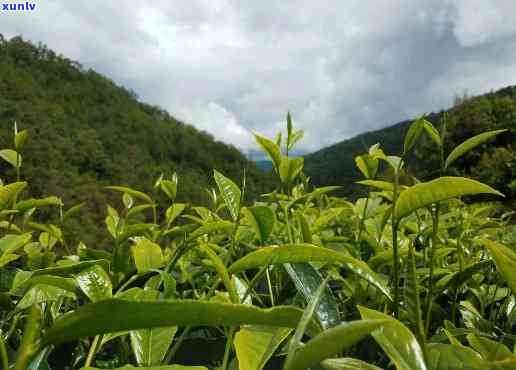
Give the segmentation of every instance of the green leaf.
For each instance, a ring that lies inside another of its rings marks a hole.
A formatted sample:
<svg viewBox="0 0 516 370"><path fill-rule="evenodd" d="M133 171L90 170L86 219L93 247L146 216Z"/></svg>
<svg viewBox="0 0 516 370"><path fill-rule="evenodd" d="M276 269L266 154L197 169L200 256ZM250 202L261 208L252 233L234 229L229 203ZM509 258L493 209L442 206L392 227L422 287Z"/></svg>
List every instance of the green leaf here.
<svg viewBox="0 0 516 370"><path fill-rule="evenodd" d="M291 150L297 142L298 142L304 137L304 133L302 130L298 130L291 135L290 138L288 145L289 150Z"/></svg>
<svg viewBox="0 0 516 370"><path fill-rule="evenodd" d="M48 275L40 275L32 276L32 272L18 272L21 276L20 279L27 279L25 280L19 280L12 286L11 293L18 295L17 294L26 290L37 284L41 284L56 287L67 291L71 293L81 293L75 279L70 278L66 278L58 276Z"/></svg>
<svg viewBox="0 0 516 370"><path fill-rule="evenodd" d="M304 158L301 157L293 158L282 156L280 164L279 171L280 178L283 183L288 184L292 183L302 170L304 165Z"/></svg>
<svg viewBox="0 0 516 370"><path fill-rule="evenodd" d="M42 199L29 199L18 202L16 206L16 210L23 212L29 209L34 208L45 206L63 206L63 201L59 198L54 196L50 196Z"/></svg>
<svg viewBox="0 0 516 370"><path fill-rule="evenodd" d="M3 267L16 260L20 258L21 256L22 255L10 254L2 254L4 255L0 256L0 267Z"/></svg>
<svg viewBox="0 0 516 370"><path fill-rule="evenodd" d="M241 197L242 195L240 190L236 184L232 181L214 169L214 178L217 185L219 189L221 195L228 209L233 220L236 221L239 217Z"/></svg>
<svg viewBox="0 0 516 370"><path fill-rule="evenodd" d="M456 147L449 155L446 159L445 164L445 168L447 168L456 160L465 154L472 149L497 135L508 130L497 130L495 131L491 131L480 134L468 139Z"/></svg>
<svg viewBox="0 0 516 370"><path fill-rule="evenodd" d="M130 336L131 346L137 362L139 366L153 366L160 365L164 358L169 348L178 329L175 325L171 327L166 327L136 330L130 332ZM154 290L139 290L137 294L133 297L135 301L144 301L148 300L153 301L157 300L159 296L159 292Z"/></svg>
<svg viewBox="0 0 516 370"><path fill-rule="evenodd" d="M295 263L293 264L285 264L284 266L287 272L293 281L297 289L303 296L307 304L315 294L317 290L323 282L323 278L317 270L308 263ZM315 309L315 315L317 318L323 329L328 329L337 325L340 323L338 305L330 289L326 286L318 303Z"/></svg>
<svg viewBox="0 0 516 370"><path fill-rule="evenodd" d="M429 206L434 203L461 196L477 194L492 194L502 196L504 195L489 186L471 179L459 177L441 177L431 181L414 185L403 191L400 195L397 201L395 211L395 218L398 220L410 214L414 211L420 208Z"/></svg>
<svg viewBox="0 0 516 370"><path fill-rule="evenodd" d="M285 361L284 369L289 369L295 358L296 353L301 345L301 341L306 331L308 324L312 318L313 314L318 303L323 293L326 288L326 285L329 279L329 275L320 285L315 293L311 298L305 309L289 345L287 357Z"/></svg>
<svg viewBox="0 0 516 370"><path fill-rule="evenodd" d="M32 287L29 290L17 304L17 309L22 310L27 308L35 304L50 301L55 301L61 298L65 297L75 299L75 294L60 288L53 286L42 284L37 284Z"/></svg>
<svg viewBox="0 0 516 370"><path fill-rule="evenodd" d="M428 370L470 370L481 369L486 370L491 368L482 359L480 355L470 348L456 344L432 343L428 345Z"/></svg>
<svg viewBox="0 0 516 370"><path fill-rule="evenodd" d="M188 236L188 241L192 241L196 239L201 236L209 234L220 231L230 232L234 227L233 223L226 221L214 221L197 228L191 232Z"/></svg>
<svg viewBox="0 0 516 370"><path fill-rule="evenodd" d="M21 155L15 151L11 149L2 149L4 150L0 150L0 158L4 159L7 162L15 168L21 167L22 159Z"/></svg>
<svg viewBox="0 0 516 370"><path fill-rule="evenodd" d="M295 244L293 245L271 246L262 248L256 251L250 253L233 263L228 269L229 273L235 273L252 268L275 264L314 262L339 263L343 265L346 269L369 282L376 287L391 300L389 290L384 281L365 263L342 253L330 249L318 247L310 244Z"/></svg>
<svg viewBox="0 0 516 370"><path fill-rule="evenodd" d="M318 364L322 361L348 348L363 339L373 331L379 328L391 320L359 320L341 324L341 325L327 330L316 336L297 351L290 365L286 370L303 370L309 368Z"/></svg>
<svg viewBox="0 0 516 370"><path fill-rule="evenodd" d="M201 366L194 366L172 365L157 366L147 367L134 367L130 365L126 365L126 366L120 368L112 369L113 370L169 370L208 370L208 368ZM85 368L81 368L81 370L101 370L101 369L90 367L83 367Z"/></svg>
<svg viewBox="0 0 516 370"><path fill-rule="evenodd" d="M14 252L25 245L31 240L32 236L29 232L21 235L14 235L10 234L6 235L0 239L0 255L5 254L10 254Z"/></svg>
<svg viewBox="0 0 516 370"><path fill-rule="evenodd" d="M290 112L287 112L287 133L289 137L290 137L293 131L293 125L292 118Z"/></svg>
<svg viewBox="0 0 516 370"><path fill-rule="evenodd" d="M98 265L95 265L78 273L75 278L78 285L88 298L93 302L112 297L112 284L110 278L103 268Z"/></svg>
<svg viewBox="0 0 516 370"><path fill-rule="evenodd" d="M357 359L351 358L338 358L336 359L330 359L324 360L321 364L322 368L326 370L382 370L382 369L373 365Z"/></svg>
<svg viewBox="0 0 516 370"><path fill-rule="evenodd" d="M292 328L282 328L263 326L244 326L235 334L234 343L239 366L239 370L261 370L274 353L279 346L291 332Z"/></svg>
<svg viewBox="0 0 516 370"><path fill-rule="evenodd" d="M474 348L484 359L491 362L508 360L513 362L512 366L516 365L516 357L504 344L500 342L496 342L487 338L482 337L472 334L468 334L466 337L470 346ZM514 370L514 367L510 368Z"/></svg>
<svg viewBox="0 0 516 370"><path fill-rule="evenodd" d="M282 159L280 148L277 144L270 140L254 132L254 136L256 141L262 149L269 157L274 165L277 172L279 169Z"/></svg>
<svg viewBox="0 0 516 370"><path fill-rule="evenodd" d="M298 308L286 306L278 306L268 309L261 309L253 306L189 300L132 302L128 300L116 299L108 299L82 306L76 310L61 316L42 338L42 346L70 341L75 339L107 333L148 328L171 326L233 326L245 324L260 325L295 328L302 316L302 311ZM312 330L318 332L317 325L312 323Z"/></svg>
<svg viewBox="0 0 516 370"><path fill-rule="evenodd" d="M426 370L427 368L424 359L422 350L418 342L412 333L407 327L397 320L388 315L374 310L359 306L358 308L363 319L372 320L389 320L384 324L380 330L373 331L372 335L376 341L387 355L395 366L397 370Z"/></svg>
<svg viewBox="0 0 516 370"><path fill-rule="evenodd" d="M17 182L1 186L0 187L0 210L5 209L18 194L27 186L27 182Z"/></svg>
<svg viewBox="0 0 516 370"><path fill-rule="evenodd" d="M376 158L368 154L355 157L355 164L359 169L366 179L373 179L376 175L378 170L379 162Z"/></svg>
<svg viewBox="0 0 516 370"><path fill-rule="evenodd" d="M69 265L64 266L52 267L41 269L33 271L32 276L45 275L49 275L62 276L64 277L73 275L78 273L92 266L99 265L105 270L109 270L109 261L102 259L97 260L93 260L85 261Z"/></svg>
<svg viewBox="0 0 516 370"><path fill-rule="evenodd" d="M162 251L160 246L152 242L145 238L142 238L131 248L134 260L138 273L144 273L152 269L160 268L163 264L163 256Z"/></svg>
<svg viewBox="0 0 516 370"><path fill-rule="evenodd" d="M391 183L386 181L376 180L361 180L363 181L359 181L356 183L363 185L377 188L383 190L392 192L394 189L394 185Z"/></svg>
<svg viewBox="0 0 516 370"><path fill-rule="evenodd" d="M173 200L176 198L178 182L178 178L176 173L174 173L171 180L162 180L159 182L160 188L167 196L169 199Z"/></svg>
<svg viewBox="0 0 516 370"><path fill-rule="evenodd" d="M186 205L181 203L174 203L172 206L167 209L166 213L166 217L167 225L170 226L179 215L183 212L186 207Z"/></svg>
<svg viewBox="0 0 516 370"><path fill-rule="evenodd" d="M404 144L404 148L403 152L405 156L409 151L410 151L417 141L421 134L424 128L424 121L425 121L423 117L421 117L413 122L410 127L405 137Z"/></svg>
<svg viewBox="0 0 516 370"><path fill-rule="evenodd" d="M439 280L436 284L436 288L439 288L433 293L437 296L446 289L450 287L458 287L470 279L474 275L490 267L492 267L493 263L491 260L483 260L463 267L462 271L453 272L445 276Z"/></svg>
<svg viewBox="0 0 516 370"><path fill-rule="evenodd" d="M30 362L30 363L26 370L52 370L49 365L47 361L47 357L51 351L51 347L47 347L39 352Z"/></svg>
<svg viewBox="0 0 516 370"><path fill-rule="evenodd" d="M298 217L302 234L303 238L303 242L306 243L312 244L313 241L310 227L306 218L302 213L298 213Z"/></svg>
<svg viewBox="0 0 516 370"><path fill-rule="evenodd" d="M425 120L423 126L425 131L433 142L440 148L442 145L441 138L439 133L437 129L429 122Z"/></svg>
<svg viewBox="0 0 516 370"><path fill-rule="evenodd" d="M144 193L140 191L135 190L128 187L116 186L107 186L106 189L128 194L135 198L137 198L148 204L152 204L154 203L151 197Z"/></svg>
<svg viewBox="0 0 516 370"><path fill-rule="evenodd" d="M24 144L26 141L28 134L28 130L23 130L16 133L14 139L15 149L19 151L19 150L23 148Z"/></svg>
<svg viewBox="0 0 516 370"><path fill-rule="evenodd" d="M516 295L516 252L512 250L503 244L488 240L485 240L486 245L490 252L494 260L496 266L499 271L506 281L508 285Z"/></svg>
<svg viewBox="0 0 516 370"><path fill-rule="evenodd" d="M273 230L276 219L276 214L269 207L263 206L255 206L253 207L247 207L243 209L244 215L245 213L247 219L253 228L261 243L265 243L269 237Z"/></svg>
<svg viewBox="0 0 516 370"><path fill-rule="evenodd" d="M224 264L218 255L211 249L209 245L205 244L201 244L199 247L200 250L206 254L214 266L220 278L224 284L227 290L230 295L232 303L239 303L239 297L236 288L233 284L226 268Z"/></svg>

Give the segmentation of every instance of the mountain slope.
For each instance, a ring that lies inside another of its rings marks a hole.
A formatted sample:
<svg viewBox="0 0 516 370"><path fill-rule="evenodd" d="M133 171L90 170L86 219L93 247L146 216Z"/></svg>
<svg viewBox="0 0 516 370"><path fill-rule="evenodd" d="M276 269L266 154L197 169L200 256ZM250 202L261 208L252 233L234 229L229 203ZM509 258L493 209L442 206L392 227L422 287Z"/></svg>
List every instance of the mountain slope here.
<svg viewBox="0 0 516 370"><path fill-rule="evenodd" d="M468 98L456 102L455 106L447 111L429 114L426 118L440 129L443 115L447 113L447 133L445 143L445 152L449 153L454 147L466 139L485 131L506 128L509 132L498 137L493 141L476 149L455 163L455 167L451 169L451 174L460 175L467 175L485 182L501 190L510 197L515 197L516 182L510 185L516 178L516 87L512 86L480 96ZM412 120L406 120L380 130L365 133L310 154L305 159L305 171L316 185L344 185L343 194L354 197L364 194L365 188L353 183L361 178L354 162L354 157L365 152L370 145L380 142L385 152L394 155L401 155L405 134ZM413 168L424 178L434 176L438 167L435 147L427 140L422 139L414 154L408 158L408 165Z"/></svg>
<svg viewBox="0 0 516 370"><path fill-rule="evenodd" d="M56 54L42 45L36 46L17 37L8 41L0 37L0 148L12 147L12 130L15 119L20 129L29 129L29 139L23 153L22 177L30 181L30 192L33 197L60 195L67 206L86 201L87 206L80 216L81 230L87 230L80 238L91 243L96 240L94 225L104 221L105 210L97 207L106 200L114 201L111 194L102 188L106 185L126 185L144 191L151 191L154 180L163 172L169 178L175 170L179 176L178 200L199 203L205 201L201 188L213 185L211 171L215 168L239 183L246 168L248 198L271 189L272 179L244 157L236 148L214 140L212 136L176 120L162 109L139 102L134 93L118 86L111 80L91 70L85 70L78 64ZM12 180L14 175L8 164L0 163L0 178Z"/></svg>

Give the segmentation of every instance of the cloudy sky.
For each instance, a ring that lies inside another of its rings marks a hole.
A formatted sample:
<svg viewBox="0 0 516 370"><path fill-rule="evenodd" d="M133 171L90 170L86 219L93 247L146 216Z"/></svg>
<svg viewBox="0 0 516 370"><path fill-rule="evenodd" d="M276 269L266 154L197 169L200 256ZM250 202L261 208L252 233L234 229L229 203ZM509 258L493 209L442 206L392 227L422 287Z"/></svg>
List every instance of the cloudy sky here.
<svg viewBox="0 0 516 370"><path fill-rule="evenodd" d="M516 83L516 0L288 0L284 1L270 0L110 0L34 0L37 5L35 13L11 14L0 13L0 32L9 37L20 34L30 40L43 42L56 51L104 74L137 93L142 100L163 107L176 117L244 150L252 149L254 145L250 132L254 130L270 136L283 127L286 111L290 110L298 127L307 131L302 150L314 150L366 131L382 127L416 115L451 106L454 96L464 93L478 94Z"/></svg>

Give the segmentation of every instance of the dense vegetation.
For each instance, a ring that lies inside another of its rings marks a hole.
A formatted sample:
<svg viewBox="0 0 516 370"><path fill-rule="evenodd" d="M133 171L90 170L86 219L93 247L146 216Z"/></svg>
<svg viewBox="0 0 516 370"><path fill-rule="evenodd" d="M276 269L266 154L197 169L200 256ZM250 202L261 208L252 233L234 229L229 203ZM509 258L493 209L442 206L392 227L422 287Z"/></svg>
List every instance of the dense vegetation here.
<svg viewBox="0 0 516 370"><path fill-rule="evenodd" d="M288 115L286 140L273 141L257 135L256 140L272 161L280 186L251 206L243 206L248 181L239 186L217 170L212 173L218 190L211 192L211 206L188 207L178 200L181 179L160 178L153 184L163 197L126 187L112 186L107 189L122 198L118 206L108 205L104 224L110 235L110 252L68 242L65 220L74 217L75 209L68 210L59 198L30 199L26 196L29 183L21 181L27 132L15 130L14 142L0 154L16 174L0 187L0 363L4 369L42 369L140 368L169 370L218 368L245 370L278 369L455 370L464 369L507 370L516 368L516 250L516 230L507 222L510 215L494 203L462 203L461 197L483 194L501 198L499 191L472 179L448 175L453 164L482 149L483 144L503 134L503 130L486 132L466 140L448 153L444 135L425 119L418 119L407 129L400 156L392 155L376 144L354 159L368 195L353 202L331 195L338 187L313 188L303 174L303 158L288 156L303 133L295 130ZM403 173L406 157L429 138L439 156L438 177L424 183ZM57 209L59 216L54 224L35 223L33 216L43 208ZM391 168L392 182L378 179L381 164Z"/></svg>
<svg viewBox="0 0 516 370"><path fill-rule="evenodd" d="M455 106L447 111L429 114L426 119L438 127L446 116L446 131L445 150L449 151L465 139L485 131L506 128L510 131L498 137L481 151L472 151L454 164L452 174L460 176L467 176L484 182L503 191L510 204L516 200L516 87L508 87L498 91L476 97L463 97L456 99ZM354 183L361 178L352 159L371 145L381 142L383 148L390 152L400 152L403 147L403 134L410 124L410 121L403 121L395 125L371 132L365 133L306 156L306 172L316 185L333 184L345 185L342 194L354 197L364 194L363 188ZM414 155L407 159L409 171L416 172L421 179L429 179L436 176L438 167L438 155L429 139L425 139Z"/></svg>
<svg viewBox="0 0 516 370"><path fill-rule="evenodd" d="M0 35L0 135L0 147L10 144L12 122L17 121L20 129L30 129L30 139L23 148L26 154L23 175L31 179L30 195L40 197L58 193L67 204L86 203L77 220L73 220L75 235L88 244L97 243L107 235L99 234L98 225L104 217L104 204L115 199L103 190L104 185L116 183L151 191L152 183L148 180L162 173L169 177L176 171L182 178L179 196L181 201L205 205L209 199L200 189L212 184L210 176L212 168L218 168L231 178L239 179L246 170L249 199L273 187L272 177L268 177L235 148L214 140L210 135L176 120L162 109L138 102L134 93L121 88L105 77L57 54L42 45L33 45L17 37L7 41ZM1 177L14 175L5 164L0 164Z"/></svg>

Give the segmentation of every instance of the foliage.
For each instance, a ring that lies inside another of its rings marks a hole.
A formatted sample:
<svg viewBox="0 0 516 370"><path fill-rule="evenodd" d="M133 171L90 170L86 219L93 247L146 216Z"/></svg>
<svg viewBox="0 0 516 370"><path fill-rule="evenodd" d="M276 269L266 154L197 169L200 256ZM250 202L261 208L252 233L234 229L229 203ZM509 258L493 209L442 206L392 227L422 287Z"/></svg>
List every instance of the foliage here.
<svg viewBox="0 0 516 370"><path fill-rule="evenodd" d="M516 368L516 304L514 272L516 265L516 231L509 221L511 213L493 203L465 204L460 197L488 193L498 197L503 194L483 183L463 177L445 176L445 156L450 153L459 161L468 156L468 150L479 150L478 138L448 151L443 133L422 117L409 126L401 156L390 155L379 145L374 145L354 161L365 179L359 182L368 195L353 202L331 195L338 187L314 188L303 173L303 160L289 155L302 133L293 129L292 117L288 114L286 142L256 136L273 164L280 185L251 206L243 203L249 187L245 176L240 186L220 171L212 172L217 189L209 191L211 206L186 206L181 197L181 176L159 177L152 192L125 186L110 186L103 190L120 199L106 206L104 221L110 249L91 248L82 243L72 244L62 219L78 217L74 210L64 212L67 203L56 197L30 198L31 182L20 182L20 172L30 161L23 146L33 138L14 138L7 164L18 168L0 189L0 363L17 369L83 369L104 368L257 370L277 368L294 369L395 369L399 370L508 369ZM428 138L437 149L440 176L425 182L403 175L408 157ZM39 209L49 209L60 214L57 224L34 220ZM378 179L380 167L391 169L392 179ZM16 157L24 155L23 166Z"/></svg>

